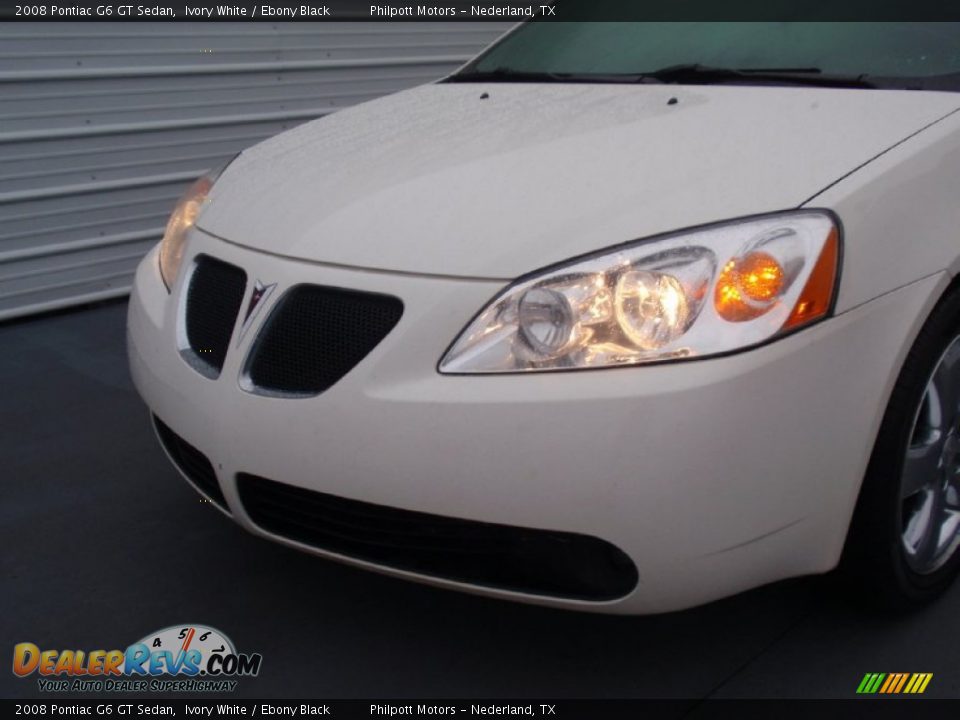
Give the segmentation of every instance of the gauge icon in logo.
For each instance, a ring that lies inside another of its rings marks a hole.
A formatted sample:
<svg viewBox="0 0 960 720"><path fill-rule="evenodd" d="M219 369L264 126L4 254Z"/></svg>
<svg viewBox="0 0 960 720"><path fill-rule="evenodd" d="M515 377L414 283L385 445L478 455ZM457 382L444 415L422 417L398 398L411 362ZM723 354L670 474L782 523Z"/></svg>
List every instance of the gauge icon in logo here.
<svg viewBox="0 0 960 720"><path fill-rule="evenodd" d="M225 658L237 655L233 642L224 634L208 626L196 624L184 624L168 627L145 636L137 645L146 648L149 654L137 656L135 663L151 674L157 674L157 670L161 667L164 674L207 675L205 669L221 663ZM216 655L219 662L210 663ZM149 668L143 667L149 663Z"/></svg>

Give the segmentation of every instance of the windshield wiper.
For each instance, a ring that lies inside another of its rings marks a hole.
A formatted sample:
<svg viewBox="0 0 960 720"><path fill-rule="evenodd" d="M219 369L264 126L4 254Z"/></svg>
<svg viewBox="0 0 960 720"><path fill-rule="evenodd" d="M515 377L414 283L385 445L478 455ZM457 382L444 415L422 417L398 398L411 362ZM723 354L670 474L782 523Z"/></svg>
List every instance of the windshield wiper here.
<svg viewBox="0 0 960 720"><path fill-rule="evenodd" d="M527 71L516 70L505 67L499 67L493 70L487 71L468 70L448 77L444 82L455 83L477 82L526 83L635 83L643 80L644 75L634 73L624 74L576 73Z"/></svg>
<svg viewBox="0 0 960 720"><path fill-rule="evenodd" d="M532 82L536 83L551 82L565 82L561 75L553 73L515 70L505 67L501 67L488 71L467 71L450 76L443 82Z"/></svg>
<svg viewBox="0 0 960 720"><path fill-rule="evenodd" d="M825 74L820 68L730 68L707 66L696 64L682 64L666 67L655 71L639 74L640 81L682 84L745 83L807 85L824 87L873 88L878 87L863 74L857 75Z"/></svg>
<svg viewBox="0 0 960 720"><path fill-rule="evenodd" d="M633 73L579 73L524 71L501 66L491 71L468 70L449 77L444 81L454 83L467 82L566 83L613 83L720 84L724 83L809 85L823 87L872 88L879 87L864 75L824 74L820 68L748 68L740 69L706 66L698 64L679 64L649 72Z"/></svg>

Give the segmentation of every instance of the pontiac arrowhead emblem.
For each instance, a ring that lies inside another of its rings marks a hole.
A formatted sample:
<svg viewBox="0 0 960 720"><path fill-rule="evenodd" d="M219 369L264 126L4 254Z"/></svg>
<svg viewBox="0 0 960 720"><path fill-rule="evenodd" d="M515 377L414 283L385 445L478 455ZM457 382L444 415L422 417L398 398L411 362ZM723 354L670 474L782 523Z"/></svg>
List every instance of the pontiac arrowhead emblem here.
<svg viewBox="0 0 960 720"><path fill-rule="evenodd" d="M258 279L256 279L247 307L243 322L240 331L238 339L238 344L243 337L258 314L259 310L263 305L263 301L268 298L276 287L276 283L265 285Z"/></svg>

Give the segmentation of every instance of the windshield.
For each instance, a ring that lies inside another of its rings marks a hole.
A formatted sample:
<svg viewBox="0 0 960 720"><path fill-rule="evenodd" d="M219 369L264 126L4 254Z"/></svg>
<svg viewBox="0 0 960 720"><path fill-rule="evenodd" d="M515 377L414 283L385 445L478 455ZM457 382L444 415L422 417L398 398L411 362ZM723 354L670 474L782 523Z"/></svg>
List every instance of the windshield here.
<svg viewBox="0 0 960 720"><path fill-rule="evenodd" d="M679 66L698 66L715 71L720 68L739 71L763 72L766 76L756 82L777 83L776 70L799 76L869 77L876 87L906 87L960 90L960 23L740 22L687 22L665 23L596 22L573 23L534 20L521 26L464 68L454 79L461 81L484 76L536 80L537 74L554 81L596 78L606 82L629 81ZM686 72L672 79L676 82L740 82L752 79L730 74Z"/></svg>

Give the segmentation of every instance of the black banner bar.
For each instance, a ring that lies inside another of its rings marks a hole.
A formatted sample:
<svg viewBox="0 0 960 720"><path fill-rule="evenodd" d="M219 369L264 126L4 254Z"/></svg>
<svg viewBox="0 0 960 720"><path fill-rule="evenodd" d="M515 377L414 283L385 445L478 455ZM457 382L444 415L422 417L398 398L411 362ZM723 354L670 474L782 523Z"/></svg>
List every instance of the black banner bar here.
<svg viewBox="0 0 960 720"><path fill-rule="evenodd" d="M960 21L960 4L922 0L907 2L903 0L839 0L832 2L821 0L726 0L722 3L715 0L545 0L430 0L419 2L412 0L266 0L260 3L241 0L122 0L118 2L103 0L26 0L19 2L0 0L0 20L38 22L64 21L131 22L141 21L200 22L328 22L351 21L400 22L464 21L477 22L516 22L532 19L565 22L624 21Z"/></svg>
<svg viewBox="0 0 960 720"><path fill-rule="evenodd" d="M215 720L234 718L273 720L335 718L341 720L375 719L382 720L461 718L492 720L496 718L548 718L556 720L650 720L681 718L719 718L792 720L798 718L862 717L871 719L906 718L921 720L958 717L960 700L885 699L839 700L423 700L309 700L167 699L133 700L91 698L82 700L2 700L0 707L7 715L22 718L56 718L75 717L98 718L200 718Z"/></svg>

